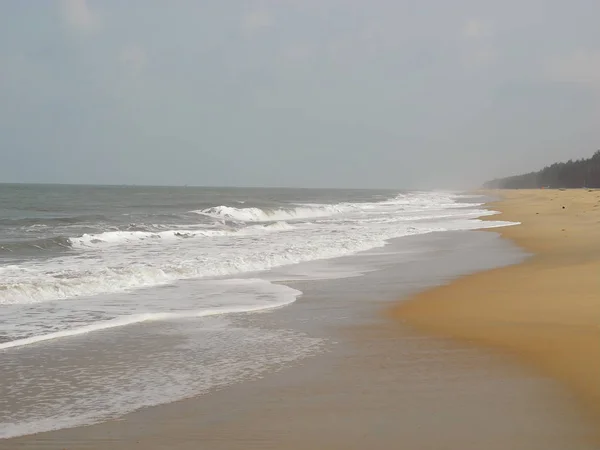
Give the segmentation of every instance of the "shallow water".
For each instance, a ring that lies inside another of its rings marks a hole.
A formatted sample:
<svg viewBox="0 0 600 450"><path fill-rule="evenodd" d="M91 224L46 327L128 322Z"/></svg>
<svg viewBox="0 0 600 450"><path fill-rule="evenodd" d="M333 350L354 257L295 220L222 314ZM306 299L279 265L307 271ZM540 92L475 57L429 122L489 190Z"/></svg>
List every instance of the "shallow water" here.
<svg viewBox="0 0 600 450"><path fill-rule="evenodd" d="M2 186L0 246L4 248L0 269L0 357L2 361L0 408L0 436L5 437L101 421L144 407L174 401L257 376L327 349L329 339L304 329L300 323L320 321L317 311L284 327L240 326L232 318L240 313L257 313L291 304L319 279L361 279L357 275L379 270L391 261L408 263L437 242L433 232L499 226L504 222L481 222L476 218L487 213L475 199L445 192L419 192L202 189ZM399 248L383 247L392 239L403 241L417 235L431 236ZM38 245L42 241L61 245ZM340 304L341 315L347 305Z"/></svg>

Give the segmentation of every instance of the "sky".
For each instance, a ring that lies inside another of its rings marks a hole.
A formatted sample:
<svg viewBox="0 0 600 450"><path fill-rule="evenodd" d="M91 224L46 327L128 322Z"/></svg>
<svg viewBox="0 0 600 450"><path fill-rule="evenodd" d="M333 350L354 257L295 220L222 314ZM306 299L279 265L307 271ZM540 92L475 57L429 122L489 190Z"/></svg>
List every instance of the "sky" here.
<svg viewBox="0 0 600 450"><path fill-rule="evenodd" d="M600 146L600 3L596 0L452 0L127 0L4 0L0 2L0 182L242 186L429 188L471 188L490 178L536 170L552 162L591 156Z"/></svg>

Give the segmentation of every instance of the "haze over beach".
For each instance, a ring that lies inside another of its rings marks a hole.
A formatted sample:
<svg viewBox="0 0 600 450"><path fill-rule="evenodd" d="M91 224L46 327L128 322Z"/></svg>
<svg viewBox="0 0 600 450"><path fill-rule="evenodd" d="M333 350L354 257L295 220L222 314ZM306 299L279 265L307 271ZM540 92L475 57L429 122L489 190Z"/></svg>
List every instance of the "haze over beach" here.
<svg viewBox="0 0 600 450"><path fill-rule="evenodd" d="M595 1L539 1L484 3L476 1L437 2L426 6L407 1L308 1L186 2L167 6L158 1L113 2L74 0L44 2L33 8L21 1L2 2L0 53L0 134L2 140L0 180L7 182L168 185L417 188L473 188L492 178L533 171L556 161L587 157L598 148L600 109L600 36L595 21L599 8Z"/></svg>
<svg viewBox="0 0 600 450"><path fill-rule="evenodd" d="M64 0L31 4L10 0L0 6L0 449L295 449L598 450L600 443L600 331L598 294L600 197L600 32L596 24L600 5L590 1L435 2L431 4L381 0L180 2Z"/></svg>

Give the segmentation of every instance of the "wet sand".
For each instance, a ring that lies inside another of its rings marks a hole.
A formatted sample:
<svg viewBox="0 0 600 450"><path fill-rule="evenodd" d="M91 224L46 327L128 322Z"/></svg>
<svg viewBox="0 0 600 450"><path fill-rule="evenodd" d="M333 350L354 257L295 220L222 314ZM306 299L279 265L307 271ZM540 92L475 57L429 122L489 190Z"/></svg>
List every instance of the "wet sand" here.
<svg viewBox="0 0 600 450"><path fill-rule="evenodd" d="M501 192L502 200L491 205L493 209L501 211L500 220L521 221L522 225L495 230L533 254L525 263L472 275L447 285L415 295L410 301L399 303L391 313L396 319L431 334L455 337L490 346L517 356L522 362L562 382L571 389L581 403L600 425L600 191L576 190L518 190Z"/></svg>
<svg viewBox="0 0 600 450"><path fill-rule="evenodd" d="M328 340L328 351L275 373L194 398L142 410L105 423L38 434L0 441L0 449L183 449L285 449L294 450L315 449L504 450L597 450L590 438L596 425L578 409L568 390L553 379L515 364L512 355L491 351L470 341L436 336L448 330L423 333L420 327L392 320L384 313L401 298L406 298L429 287L446 283L452 286L485 274L453 279L471 273L522 262L524 254L492 232L456 232L396 240L379 252L360 256L378 261L379 270L354 278L286 283L305 292L301 299L289 307L263 314L241 315L239 325L296 329ZM419 299L408 308L417 317Z"/></svg>

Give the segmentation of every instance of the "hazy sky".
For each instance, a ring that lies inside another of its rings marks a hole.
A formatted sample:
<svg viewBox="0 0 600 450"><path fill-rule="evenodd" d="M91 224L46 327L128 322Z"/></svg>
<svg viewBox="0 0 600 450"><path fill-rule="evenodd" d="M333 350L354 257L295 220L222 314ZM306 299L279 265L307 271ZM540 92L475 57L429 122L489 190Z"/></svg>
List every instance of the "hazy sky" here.
<svg viewBox="0 0 600 450"><path fill-rule="evenodd" d="M0 0L0 182L30 182L352 187L462 187L492 177L536 169L553 161L591 155L600 145L600 2L596 0L469 0L274 0L270 1L214 0L84 0L44 1Z"/></svg>

